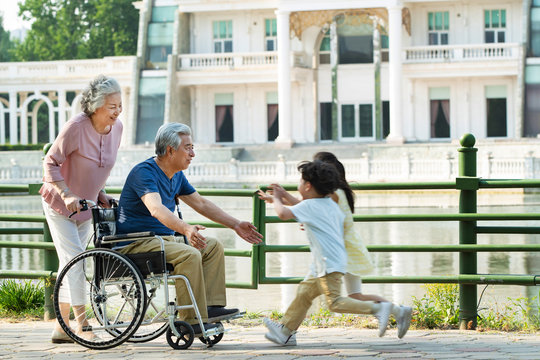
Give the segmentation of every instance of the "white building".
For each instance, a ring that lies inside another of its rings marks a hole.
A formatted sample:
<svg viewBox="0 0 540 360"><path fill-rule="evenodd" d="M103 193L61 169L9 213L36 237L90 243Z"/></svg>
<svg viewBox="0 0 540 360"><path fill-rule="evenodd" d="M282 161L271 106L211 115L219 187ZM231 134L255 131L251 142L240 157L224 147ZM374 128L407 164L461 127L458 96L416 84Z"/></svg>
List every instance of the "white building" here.
<svg viewBox="0 0 540 360"><path fill-rule="evenodd" d="M87 81L100 72L118 78L124 90L124 146L153 142L156 130L164 121L179 121L192 125L197 144L236 146L273 143L278 147L333 142L370 143L448 142L469 131L479 139L519 139L540 134L538 95L540 85L540 40L540 0L465 0L461 1L415 0L144 0L134 3L140 12L138 51L136 56L95 60L0 64L0 139L1 143L49 142L76 109L76 97ZM48 139L38 139L38 112L48 113Z"/></svg>

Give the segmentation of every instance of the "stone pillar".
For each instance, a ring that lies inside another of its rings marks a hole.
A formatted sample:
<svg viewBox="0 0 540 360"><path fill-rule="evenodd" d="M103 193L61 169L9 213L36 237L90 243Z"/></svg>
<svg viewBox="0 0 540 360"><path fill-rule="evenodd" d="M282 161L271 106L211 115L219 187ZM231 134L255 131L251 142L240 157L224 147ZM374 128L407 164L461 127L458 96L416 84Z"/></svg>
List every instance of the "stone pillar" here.
<svg viewBox="0 0 540 360"><path fill-rule="evenodd" d="M275 141L276 145L283 147L292 147L292 141L291 104L291 72L290 49L290 31L289 20L290 12L276 10L277 20L278 52L278 96L279 110L278 114L279 118L279 134Z"/></svg>
<svg viewBox="0 0 540 360"><path fill-rule="evenodd" d="M151 16L152 2L151 0L144 0L141 2L134 2L133 4L139 11L139 23L137 49L137 56L136 60L133 64L132 71L133 75L130 88L131 88L128 112L129 116L127 120L124 124L124 133L122 137L122 146L131 145L135 144L138 114L138 103L140 76L140 71L144 66L146 58L146 52L148 25Z"/></svg>
<svg viewBox="0 0 540 360"><path fill-rule="evenodd" d="M330 60L331 70L332 92L332 140L338 140L339 137L338 134L338 76L337 72L338 68L338 41L337 26L335 18L330 25Z"/></svg>
<svg viewBox="0 0 540 360"><path fill-rule="evenodd" d="M0 145L4 145L6 141L6 135L5 130L6 132L5 125L5 120L4 122L5 116L5 108L2 102L0 100L0 120L1 118L0 125Z"/></svg>
<svg viewBox="0 0 540 360"><path fill-rule="evenodd" d="M389 95L390 131L386 141L394 143L404 143L404 138L402 128L403 117L402 108L402 18L402 5L388 7L389 19Z"/></svg>
<svg viewBox="0 0 540 360"><path fill-rule="evenodd" d="M382 129L382 111L381 88L381 78L380 74L381 64L381 38L379 30L377 21L373 21L373 32L374 66L374 86L375 84L374 93L375 93L374 100L375 104L374 108L375 120L375 140L381 140L383 132Z"/></svg>
<svg viewBox="0 0 540 360"><path fill-rule="evenodd" d="M13 145L18 143L18 138L17 133L18 133L17 110L17 91L13 90L9 92L9 116L10 132L9 136L10 142Z"/></svg>
<svg viewBox="0 0 540 360"><path fill-rule="evenodd" d="M58 89L58 133L62 129L66 121L66 110L67 106L66 101L66 92L64 89L60 89L59 91Z"/></svg>

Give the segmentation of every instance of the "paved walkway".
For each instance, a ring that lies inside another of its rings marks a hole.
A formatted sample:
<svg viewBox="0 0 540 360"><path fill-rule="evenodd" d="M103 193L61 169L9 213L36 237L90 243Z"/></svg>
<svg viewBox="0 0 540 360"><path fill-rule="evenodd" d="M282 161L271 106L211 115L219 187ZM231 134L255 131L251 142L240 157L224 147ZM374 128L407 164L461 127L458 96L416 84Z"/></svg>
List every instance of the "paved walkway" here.
<svg viewBox="0 0 540 360"><path fill-rule="evenodd" d="M227 324L229 331L219 343L212 348L208 349L196 339L192 346L187 350L174 350L169 347L164 336L148 343L140 344L125 343L113 349L97 351L73 344L54 345L49 342L53 322L35 322L9 323L0 321L0 359L32 359L37 358L70 359L216 359L224 360L269 359L289 360L294 359L324 360L345 359L531 359L540 359L540 334L494 333L482 333L471 331L409 331L405 338L399 341L396 336L396 330L389 330L384 338L378 338L375 330L368 330L345 328L302 328L297 335L298 347L280 347L269 342L264 337L265 330L262 326L252 327L243 327Z"/></svg>

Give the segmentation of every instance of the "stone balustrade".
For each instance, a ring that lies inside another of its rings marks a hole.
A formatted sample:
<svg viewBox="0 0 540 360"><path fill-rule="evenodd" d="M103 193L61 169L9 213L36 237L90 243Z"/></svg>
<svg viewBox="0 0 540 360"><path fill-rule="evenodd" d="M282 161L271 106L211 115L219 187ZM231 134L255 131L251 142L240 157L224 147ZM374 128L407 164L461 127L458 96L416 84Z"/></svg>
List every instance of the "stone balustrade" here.
<svg viewBox="0 0 540 360"><path fill-rule="evenodd" d="M457 159L448 154L441 159L417 158L412 158L410 154L405 153L401 157L390 159L370 159L368 155L363 153L359 159L342 159L349 181L361 182L378 181L444 181L454 179L458 174ZM229 162L193 162L185 174L194 185L233 183L240 184L264 184L276 181L290 183L295 183L300 179L297 169L298 161L290 161L281 156L277 161L256 161L242 162L232 158ZM522 158L494 158L488 153L478 159L478 176L485 178L529 179L540 177L540 158L534 157L532 153ZM0 166L0 183L19 184L40 182L42 175L42 165L30 166L20 166L14 159L10 165ZM130 170L135 164L126 158L119 159L112 171L108 182L109 186L121 186Z"/></svg>
<svg viewBox="0 0 540 360"><path fill-rule="evenodd" d="M519 43L493 43L489 44L475 44L453 45L423 46L409 47L404 49L404 63L421 63L444 62L479 61L486 60L507 60L509 59L518 60L520 47Z"/></svg>

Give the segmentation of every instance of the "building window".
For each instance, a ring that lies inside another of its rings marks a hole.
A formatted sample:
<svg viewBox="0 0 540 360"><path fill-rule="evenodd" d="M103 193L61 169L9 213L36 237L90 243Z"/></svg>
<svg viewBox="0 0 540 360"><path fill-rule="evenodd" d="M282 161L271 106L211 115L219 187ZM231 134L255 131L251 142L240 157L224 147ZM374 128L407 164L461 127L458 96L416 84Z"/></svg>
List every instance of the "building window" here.
<svg viewBox="0 0 540 360"><path fill-rule="evenodd" d="M213 21L213 35L214 49L214 53L229 53L233 51L232 28L232 20L226 21Z"/></svg>
<svg viewBox="0 0 540 360"><path fill-rule="evenodd" d="M389 113L390 115L389 106L389 101L382 101L382 137L385 138L389 135L390 131L390 118Z"/></svg>
<svg viewBox="0 0 540 360"><path fill-rule="evenodd" d="M343 104L341 107L341 138L356 138L373 137L373 108L372 104L362 104L358 105L358 114L355 113L356 106L352 104Z"/></svg>
<svg viewBox="0 0 540 360"><path fill-rule="evenodd" d="M530 13L530 26L528 46L529 46L528 53L528 57L540 57L540 1L533 1Z"/></svg>
<svg viewBox="0 0 540 360"><path fill-rule="evenodd" d="M268 141L275 141L279 134L278 109L278 104L267 104L267 137Z"/></svg>
<svg viewBox="0 0 540 360"><path fill-rule="evenodd" d="M359 104L359 137L373 137L373 108L371 104Z"/></svg>
<svg viewBox="0 0 540 360"><path fill-rule="evenodd" d="M268 51L276 51L277 49L277 23L276 19L265 19L265 50Z"/></svg>
<svg viewBox="0 0 540 360"><path fill-rule="evenodd" d="M333 133L332 110L332 102L320 102L320 140L333 140Z"/></svg>
<svg viewBox="0 0 540 360"><path fill-rule="evenodd" d="M428 12L428 41L429 45L448 45L449 23L449 11L443 12Z"/></svg>
<svg viewBox="0 0 540 360"><path fill-rule="evenodd" d="M447 86L441 88L430 88L430 135L432 139L441 138L450 138L450 90Z"/></svg>
<svg viewBox="0 0 540 360"><path fill-rule="evenodd" d="M381 35L381 61L384 62L388 62L389 60L389 39L388 35Z"/></svg>
<svg viewBox="0 0 540 360"><path fill-rule="evenodd" d="M486 105L487 137L507 137L507 105L506 86L485 86Z"/></svg>
<svg viewBox="0 0 540 360"><path fill-rule="evenodd" d="M278 112L279 109L278 104L278 92L266 92L267 116L267 141L275 141L279 134L279 120L278 122L279 117Z"/></svg>
<svg viewBox="0 0 540 360"><path fill-rule="evenodd" d="M328 30L324 35L319 50L319 64L330 64L330 53L331 49L330 40L330 30Z"/></svg>
<svg viewBox="0 0 540 360"><path fill-rule="evenodd" d="M234 129L233 106L233 93L227 93L225 94L215 94L215 139L216 143L227 142L234 142Z"/></svg>
<svg viewBox="0 0 540 360"><path fill-rule="evenodd" d="M540 116L540 103L538 100L540 97L540 65L526 65L525 70L525 119L523 129L523 136L528 137L538 137L540 134Z"/></svg>
<svg viewBox="0 0 540 360"><path fill-rule="evenodd" d="M339 64L350 64L369 63L373 63L373 35L340 35L338 38L338 52Z"/></svg>
<svg viewBox="0 0 540 360"><path fill-rule="evenodd" d="M341 105L341 138L351 138L355 137L355 105Z"/></svg>
<svg viewBox="0 0 540 360"><path fill-rule="evenodd" d="M484 10L485 30L485 43L505 43L506 25L506 10Z"/></svg>
<svg viewBox="0 0 540 360"><path fill-rule="evenodd" d="M168 55L172 53L172 47L174 28L174 15L177 7L164 6L166 7L153 7L152 12L151 21L148 26L147 43L147 51L145 69L165 69L166 67Z"/></svg>
<svg viewBox="0 0 540 360"><path fill-rule="evenodd" d="M155 139L155 135L158 129L163 123L165 108L165 91L167 80L165 77L144 77L140 79L138 105L138 116L136 130L136 137L135 142L138 144L143 144L147 142L153 143Z"/></svg>

